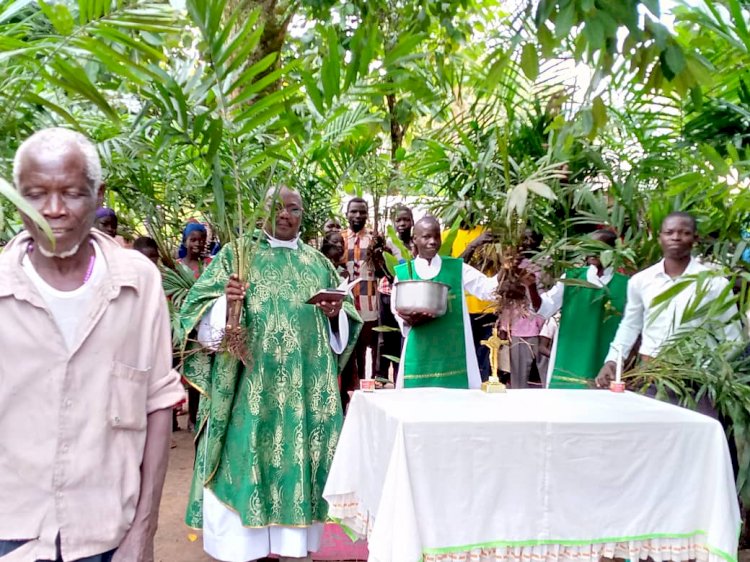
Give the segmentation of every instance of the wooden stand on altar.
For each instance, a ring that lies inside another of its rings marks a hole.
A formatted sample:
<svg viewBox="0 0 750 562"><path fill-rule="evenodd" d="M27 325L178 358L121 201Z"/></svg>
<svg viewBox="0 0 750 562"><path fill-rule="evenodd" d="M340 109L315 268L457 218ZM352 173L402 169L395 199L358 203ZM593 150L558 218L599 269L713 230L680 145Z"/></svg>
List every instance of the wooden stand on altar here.
<svg viewBox="0 0 750 562"><path fill-rule="evenodd" d="M492 373L488 381L483 382L481 386L481 390L488 393L502 393L506 392L506 385L500 382L498 375L498 368L500 351L503 346L509 345L509 341L501 339L498 334L498 328L494 326L492 335L486 340L481 341L481 344L489 348L490 352L490 363Z"/></svg>

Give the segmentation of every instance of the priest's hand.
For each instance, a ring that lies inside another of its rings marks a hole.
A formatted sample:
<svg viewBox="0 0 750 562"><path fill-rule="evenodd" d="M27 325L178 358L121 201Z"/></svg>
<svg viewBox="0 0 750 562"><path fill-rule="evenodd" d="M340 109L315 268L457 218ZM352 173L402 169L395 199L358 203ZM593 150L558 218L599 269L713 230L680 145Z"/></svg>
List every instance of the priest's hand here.
<svg viewBox="0 0 750 562"><path fill-rule="evenodd" d="M417 312L413 313L399 313L399 315L404 321L408 325L413 327L427 322L434 319L435 315L427 313Z"/></svg>
<svg viewBox="0 0 750 562"><path fill-rule="evenodd" d="M616 365L614 361L607 361L603 366L600 371L595 380L597 388L602 388L604 389L609 388L611 382L615 380L616 376Z"/></svg>
<svg viewBox="0 0 750 562"><path fill-rule="evenodd" d="M250 287L248 283L243 284L240 280L238 275L232 274L230 277L225 289L226 298L229 303L236 301L240 301L244 300L247 288Z"/></svg>
<svg viewBox="0 0 750 562"><path fill-rule="evenodd" d="M342 300L336 301L322 301L316 304L329 319L337 318L342 308Z"/></svg>

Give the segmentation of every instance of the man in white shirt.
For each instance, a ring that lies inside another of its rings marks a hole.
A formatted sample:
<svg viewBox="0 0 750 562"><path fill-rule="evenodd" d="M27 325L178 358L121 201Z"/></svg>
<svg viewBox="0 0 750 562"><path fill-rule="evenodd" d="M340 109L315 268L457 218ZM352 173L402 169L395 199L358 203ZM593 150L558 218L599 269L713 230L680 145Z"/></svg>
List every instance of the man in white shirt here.
<svg viewBox="0 0 750 562"><path fill-rule="evenodd" d="M661 349L674 335L703 323L705 318L685 318L685 313L688 308L696 305L696 295L705 291L700 304L704 304L728 294L725 290L728 284L725 278L708 276L710 269L690 255L697 237L696 221L692 215L682 212L672 212L664 220L658 237L664 258L659 262L633 276L628 285L627 302L623 318L597 379L597 386L605 389L614 378L618 353L624 358L628 356L637 338L641 335L640 358L645 361L657 355ZM724 326L724 339L731 340L739 338L740 334L736 306L730 305L725 308L718 319ZM681 284L685 286L663 304L653 304L656 297Z"/></svg>

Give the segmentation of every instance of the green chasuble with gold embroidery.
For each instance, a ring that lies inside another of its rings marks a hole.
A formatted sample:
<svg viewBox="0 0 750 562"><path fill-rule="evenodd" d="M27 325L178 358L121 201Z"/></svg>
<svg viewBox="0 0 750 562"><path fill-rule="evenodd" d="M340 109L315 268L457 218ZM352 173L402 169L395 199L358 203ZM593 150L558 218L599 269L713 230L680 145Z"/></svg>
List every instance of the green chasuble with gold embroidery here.
<svg viewBox="0 0 750 562"><path fill-rule="evenodd" d="M186 521L192 527L201 528L203 489L207 486L221 502L237 513L246 527L263 527L271 525L306 526L326 520L327 510L322 494L342 424L342 414L337 377L353 348L361 328L361 320L349 299L343 304L350 323L348 347L340 357L330 347L329 322L320 309L305 302L319 290L338 287L340 279L330 262L318 251L300 242L297 249L271 247L264 236L245 239L244 245L253 248L243 318L248 331L249 359L247 366L225 352L218 352L211 363L205 354L194 357L185 374L190 383L201 391L194 472ZM227 245L216 257L190 291L180 314L180 331L183 342L224 291L230 275L234 270L233 245Z"/></svg>

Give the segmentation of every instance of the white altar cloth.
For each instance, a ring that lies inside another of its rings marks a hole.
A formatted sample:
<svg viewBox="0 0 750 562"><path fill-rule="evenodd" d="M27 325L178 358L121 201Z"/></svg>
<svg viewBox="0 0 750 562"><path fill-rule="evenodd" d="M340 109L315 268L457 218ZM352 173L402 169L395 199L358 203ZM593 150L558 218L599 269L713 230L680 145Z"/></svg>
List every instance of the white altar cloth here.
<svg viewBox="0 0 750 562"><path fill-rule="evenodd" d="M486 394L476 390L410 389L354 393L324 493L330 507L329 515L368 540L371 562L462 561L481 562L550 561L598 562L600 556L655 560L736 561L740 517L726 439L720 423L706 416L638 395L589 390L510 390L505 394Z"/></svg>

